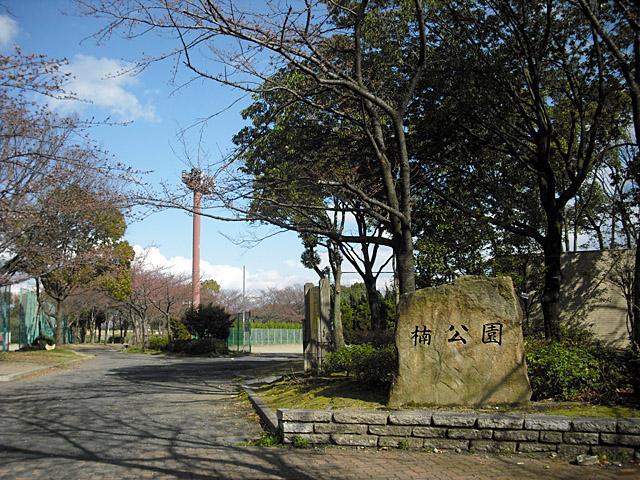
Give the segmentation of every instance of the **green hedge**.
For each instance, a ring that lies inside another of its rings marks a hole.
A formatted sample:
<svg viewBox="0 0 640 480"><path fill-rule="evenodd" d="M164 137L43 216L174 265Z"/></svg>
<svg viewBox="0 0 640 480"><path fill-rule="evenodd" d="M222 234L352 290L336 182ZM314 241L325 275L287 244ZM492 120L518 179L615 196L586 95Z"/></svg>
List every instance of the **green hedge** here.
<svg viewBox="0 0 640 480"><path fill-rule="evenodd" d="M606 346L600 342L581 337L574 336L559 342L548 342L537 339L529 339L526 343L526 355L529 377L533 391L532 400L552 399L562 401L584 401L599 404L625 403L629 401L636 375L640 367L640 361L629 352L621 352ZM344 372L358 381L369 386L389 388L397 368L397 357L394 345L378 347L370 344L347 346L327 355L324 365L326 373Z"/></svg>
<svg viewBox="0 0 640 480"><path fill-rule="evenodd" d="M352 345L346 346L333 353L328 354L325 363L325 371L328 373L345 372L360 382L372 386L377 386L386 388L390 387L392 381L397 368L397 358L395 346L389 345L382 347L376 347L370 344L363 344L359 345Z"/></svg>
<svg viewBox="0 0 640 480"><path fill-rule="evenodd" d="M153 336L148 339L148 348L154 350L166 350L168 346L169 342L168 338L164 336Z"/></svg>
<svg viewBox="0 0 640 480"><path fill-rule="evenodd" d="M570 338L559 342L547 342L540 340L529 340L526 346L526 357L529 377L533 391L532 400L553 399L563 401L585 401L595 403L616 403L624 400L624 395L632 390L631 358L629 352L619 352L596 341L588 341L583 344L577 344Z"/></svg>
<svg viewBox="0 0 640 480"><path fill-rule="evenodd" d="M225 340L208 337L205 338L189 340L175 340L168 343L166 350L175 353L183 353L189 355L220 355L229 353Z"/></svg>
<svg viewBox="0 0 640 480"><path fill-rule="evenodd" d="M251 321L251 329L302 329L302 323L284 322L268 321L264 322L256 321Z"/></svg>

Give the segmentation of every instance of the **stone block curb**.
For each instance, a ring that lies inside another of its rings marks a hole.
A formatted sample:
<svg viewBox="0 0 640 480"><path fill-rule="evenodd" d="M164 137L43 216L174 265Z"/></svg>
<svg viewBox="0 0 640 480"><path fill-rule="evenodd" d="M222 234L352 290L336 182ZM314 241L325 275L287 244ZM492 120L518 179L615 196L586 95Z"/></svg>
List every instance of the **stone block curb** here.
<svg viewBox="0 0 640 480"><path fill-rule="evenodd" d="M275 412L265 404L263 400L255 393L251 387L244 385L243 388L258 415L261 419L265 428L270 434L277 435L278 433L278 418Z"/></svg>
<svg viewBox="0 0 640 480"><path fill-rule="evenodd" d="M315 444L334 444L343 446L472 450L500 453L507 452L556 452L562 455L573 455L603 451L623 451L628 454L640 452L640 419L582 418L532 414L511 414L438 411L380 411L280 409L275 414L245 385L250 399L269 430L277 433L285 443L291 443L297 435Z"/></svg>

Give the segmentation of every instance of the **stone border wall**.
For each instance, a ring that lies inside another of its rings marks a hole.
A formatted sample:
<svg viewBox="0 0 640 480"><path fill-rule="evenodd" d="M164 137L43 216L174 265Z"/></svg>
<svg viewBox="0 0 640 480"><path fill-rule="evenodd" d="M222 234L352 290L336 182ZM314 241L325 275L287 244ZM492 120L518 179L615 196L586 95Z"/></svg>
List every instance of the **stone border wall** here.
<svg viewBox="0 0 640 480"><path fill-rule="evenodd" d="M640 419L625 419L569 417L529 414L490 414L435 411L339 411L279 409L277 413L279 435L284 443L292 443L297 436L314 444L332 444L350 446L446 449L499 452L556 452L562 455L595 454L604 453L611 456L633 455L636 450L640 453Z"/></svg>

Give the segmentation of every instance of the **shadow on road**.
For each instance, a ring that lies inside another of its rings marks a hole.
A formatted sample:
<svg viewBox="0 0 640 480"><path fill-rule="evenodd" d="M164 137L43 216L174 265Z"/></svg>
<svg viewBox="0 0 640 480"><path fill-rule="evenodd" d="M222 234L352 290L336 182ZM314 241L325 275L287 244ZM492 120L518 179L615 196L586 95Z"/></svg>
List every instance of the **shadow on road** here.
<svg viewBox="0 0 640 480"><path fill-rule="evenodd" d="M287 478L312 478L284 463L278 450L234 446L243 441L261 436L261 431L254 413L237 395L240 379L296 369L296 364L286 359L185 359L137 358L131 362L115 356L118 360L112 368L83 370L50 379L50 383L40 381L17 384L7 396L3 393L0 408L2 431L0 439L0 479L27 476L31 478L89 478L93 473L108 478L139 478L142 471L177 478L261 478L268 476Z"/></svg>

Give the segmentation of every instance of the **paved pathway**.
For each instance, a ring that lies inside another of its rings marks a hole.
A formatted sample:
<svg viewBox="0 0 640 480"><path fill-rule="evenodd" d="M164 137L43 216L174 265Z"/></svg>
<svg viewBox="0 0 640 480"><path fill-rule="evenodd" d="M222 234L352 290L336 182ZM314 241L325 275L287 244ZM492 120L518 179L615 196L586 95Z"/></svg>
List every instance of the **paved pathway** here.
<svg viewBox="0 0 640 480"><path fill-rule="evenodd" d="M260 436L261 432L255 416L247 404L238 400L236 394L240 380L300 365L281 357L247 357L235 359L174 359L96 350L96 358L69 370L34 379L0 384L0 479L144 479L148 478L187 479L411 479L593 479L640 478L640 470L635 467L623 468L577 467L558 459L534 458L514 455L493 457L466 454L340 449L303 450L240 446L241 442Z"/></svg>

